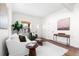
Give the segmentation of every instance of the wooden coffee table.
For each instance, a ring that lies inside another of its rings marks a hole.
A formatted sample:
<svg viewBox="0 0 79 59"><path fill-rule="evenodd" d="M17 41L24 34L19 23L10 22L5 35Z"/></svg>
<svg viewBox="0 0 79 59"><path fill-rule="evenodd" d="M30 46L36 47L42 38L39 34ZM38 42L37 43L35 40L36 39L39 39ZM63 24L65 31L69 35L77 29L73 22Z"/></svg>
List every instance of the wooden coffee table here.
<svg viewBox="0 0 79 59"><path fill-rule="evenodd" d="M37 42L36 44L35 42L33 46L27 46L31 43L28 43L26 46L27 49L28 47L29 51L29 56L36 56L36 49L38 46Z"/></svg>

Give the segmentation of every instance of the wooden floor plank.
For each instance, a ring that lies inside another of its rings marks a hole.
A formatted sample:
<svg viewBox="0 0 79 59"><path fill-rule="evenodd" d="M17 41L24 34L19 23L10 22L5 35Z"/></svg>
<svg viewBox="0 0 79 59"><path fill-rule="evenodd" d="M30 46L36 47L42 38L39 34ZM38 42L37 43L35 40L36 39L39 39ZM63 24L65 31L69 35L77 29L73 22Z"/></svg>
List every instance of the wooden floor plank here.
<svg viewBox="0 0 79 59"><path fill-rule="evenodd" d="M68 52L63 55L64 56L79 56L79 48L78 48L71 46L66 45L55 41L42 38L44 41L47 41L58 46L68 49Z"/></svg>

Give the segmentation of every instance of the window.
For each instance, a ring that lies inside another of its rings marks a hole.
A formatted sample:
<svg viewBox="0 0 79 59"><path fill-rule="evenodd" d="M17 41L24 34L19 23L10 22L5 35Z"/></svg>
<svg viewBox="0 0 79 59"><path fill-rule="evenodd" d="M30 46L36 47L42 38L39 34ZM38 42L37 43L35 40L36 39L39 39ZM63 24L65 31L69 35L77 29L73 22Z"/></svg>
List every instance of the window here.
<svg viewBox="0 0 79 59"><path fill-rule="evenodd" d="M0 15L0 29L7 29L8 27L8 17L5 15Z"/></svg>

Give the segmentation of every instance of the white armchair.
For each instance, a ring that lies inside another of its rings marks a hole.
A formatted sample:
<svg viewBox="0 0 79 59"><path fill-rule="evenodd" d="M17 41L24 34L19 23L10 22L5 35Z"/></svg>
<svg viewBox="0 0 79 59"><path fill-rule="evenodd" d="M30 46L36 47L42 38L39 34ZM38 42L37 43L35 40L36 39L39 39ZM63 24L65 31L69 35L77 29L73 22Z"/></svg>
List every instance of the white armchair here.
<svg viewBox="0 0 79 59"><path fill-rule="evenodd" d="M21 42L23 43L13 40L7 40L6 42L9 54L9 56L22 56L30 54L29 53L29 51L26 47L26 44L28 43L25 43Z"/></svg>
<svg viewBox="0 0 79 59"><path fill-rule="evenodd" d="M26 44L31 41L25 42L20 42L18 37L17 34L14 34L10 39L6 40L6 44L8 49L9 55L10 56L22 56L30 54L29 53L29 49L26 48ZM27 37L26 39L28 39Z"/></svg>

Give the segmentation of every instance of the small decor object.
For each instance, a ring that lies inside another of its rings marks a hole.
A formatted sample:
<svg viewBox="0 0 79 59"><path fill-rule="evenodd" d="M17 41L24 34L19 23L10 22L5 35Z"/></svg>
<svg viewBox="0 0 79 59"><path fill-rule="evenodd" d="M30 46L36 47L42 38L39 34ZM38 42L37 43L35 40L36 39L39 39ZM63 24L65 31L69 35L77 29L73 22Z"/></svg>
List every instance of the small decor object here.
<svg viewBox="0 0 79 59"><path fill-rule="evenodd" d="M29 38L32 42L34 40L39 36L37 34L33 35L33 33L29 33Z"/></svg>
<svg viewBox="0 0 79 59"><path fill-rule="evenodd" d="M60 35L65 35L65 33L57 33Z"/></svg>
<svg viewBox="0 0 79 59"><path fill-rule="evenodd" d="M36 41L32 41L32 42L27 43L26 48L30 48L34 47L37 43Z"/></svg>
<svg viewBox="0 0 79 59"><path fill-rule="evenodd" d="M12 23L13 30L14 30L18 31L16 32L19 33L20 29L24 28L23 27L22 23L21 25L17 20L13 25Z"/></svg>

